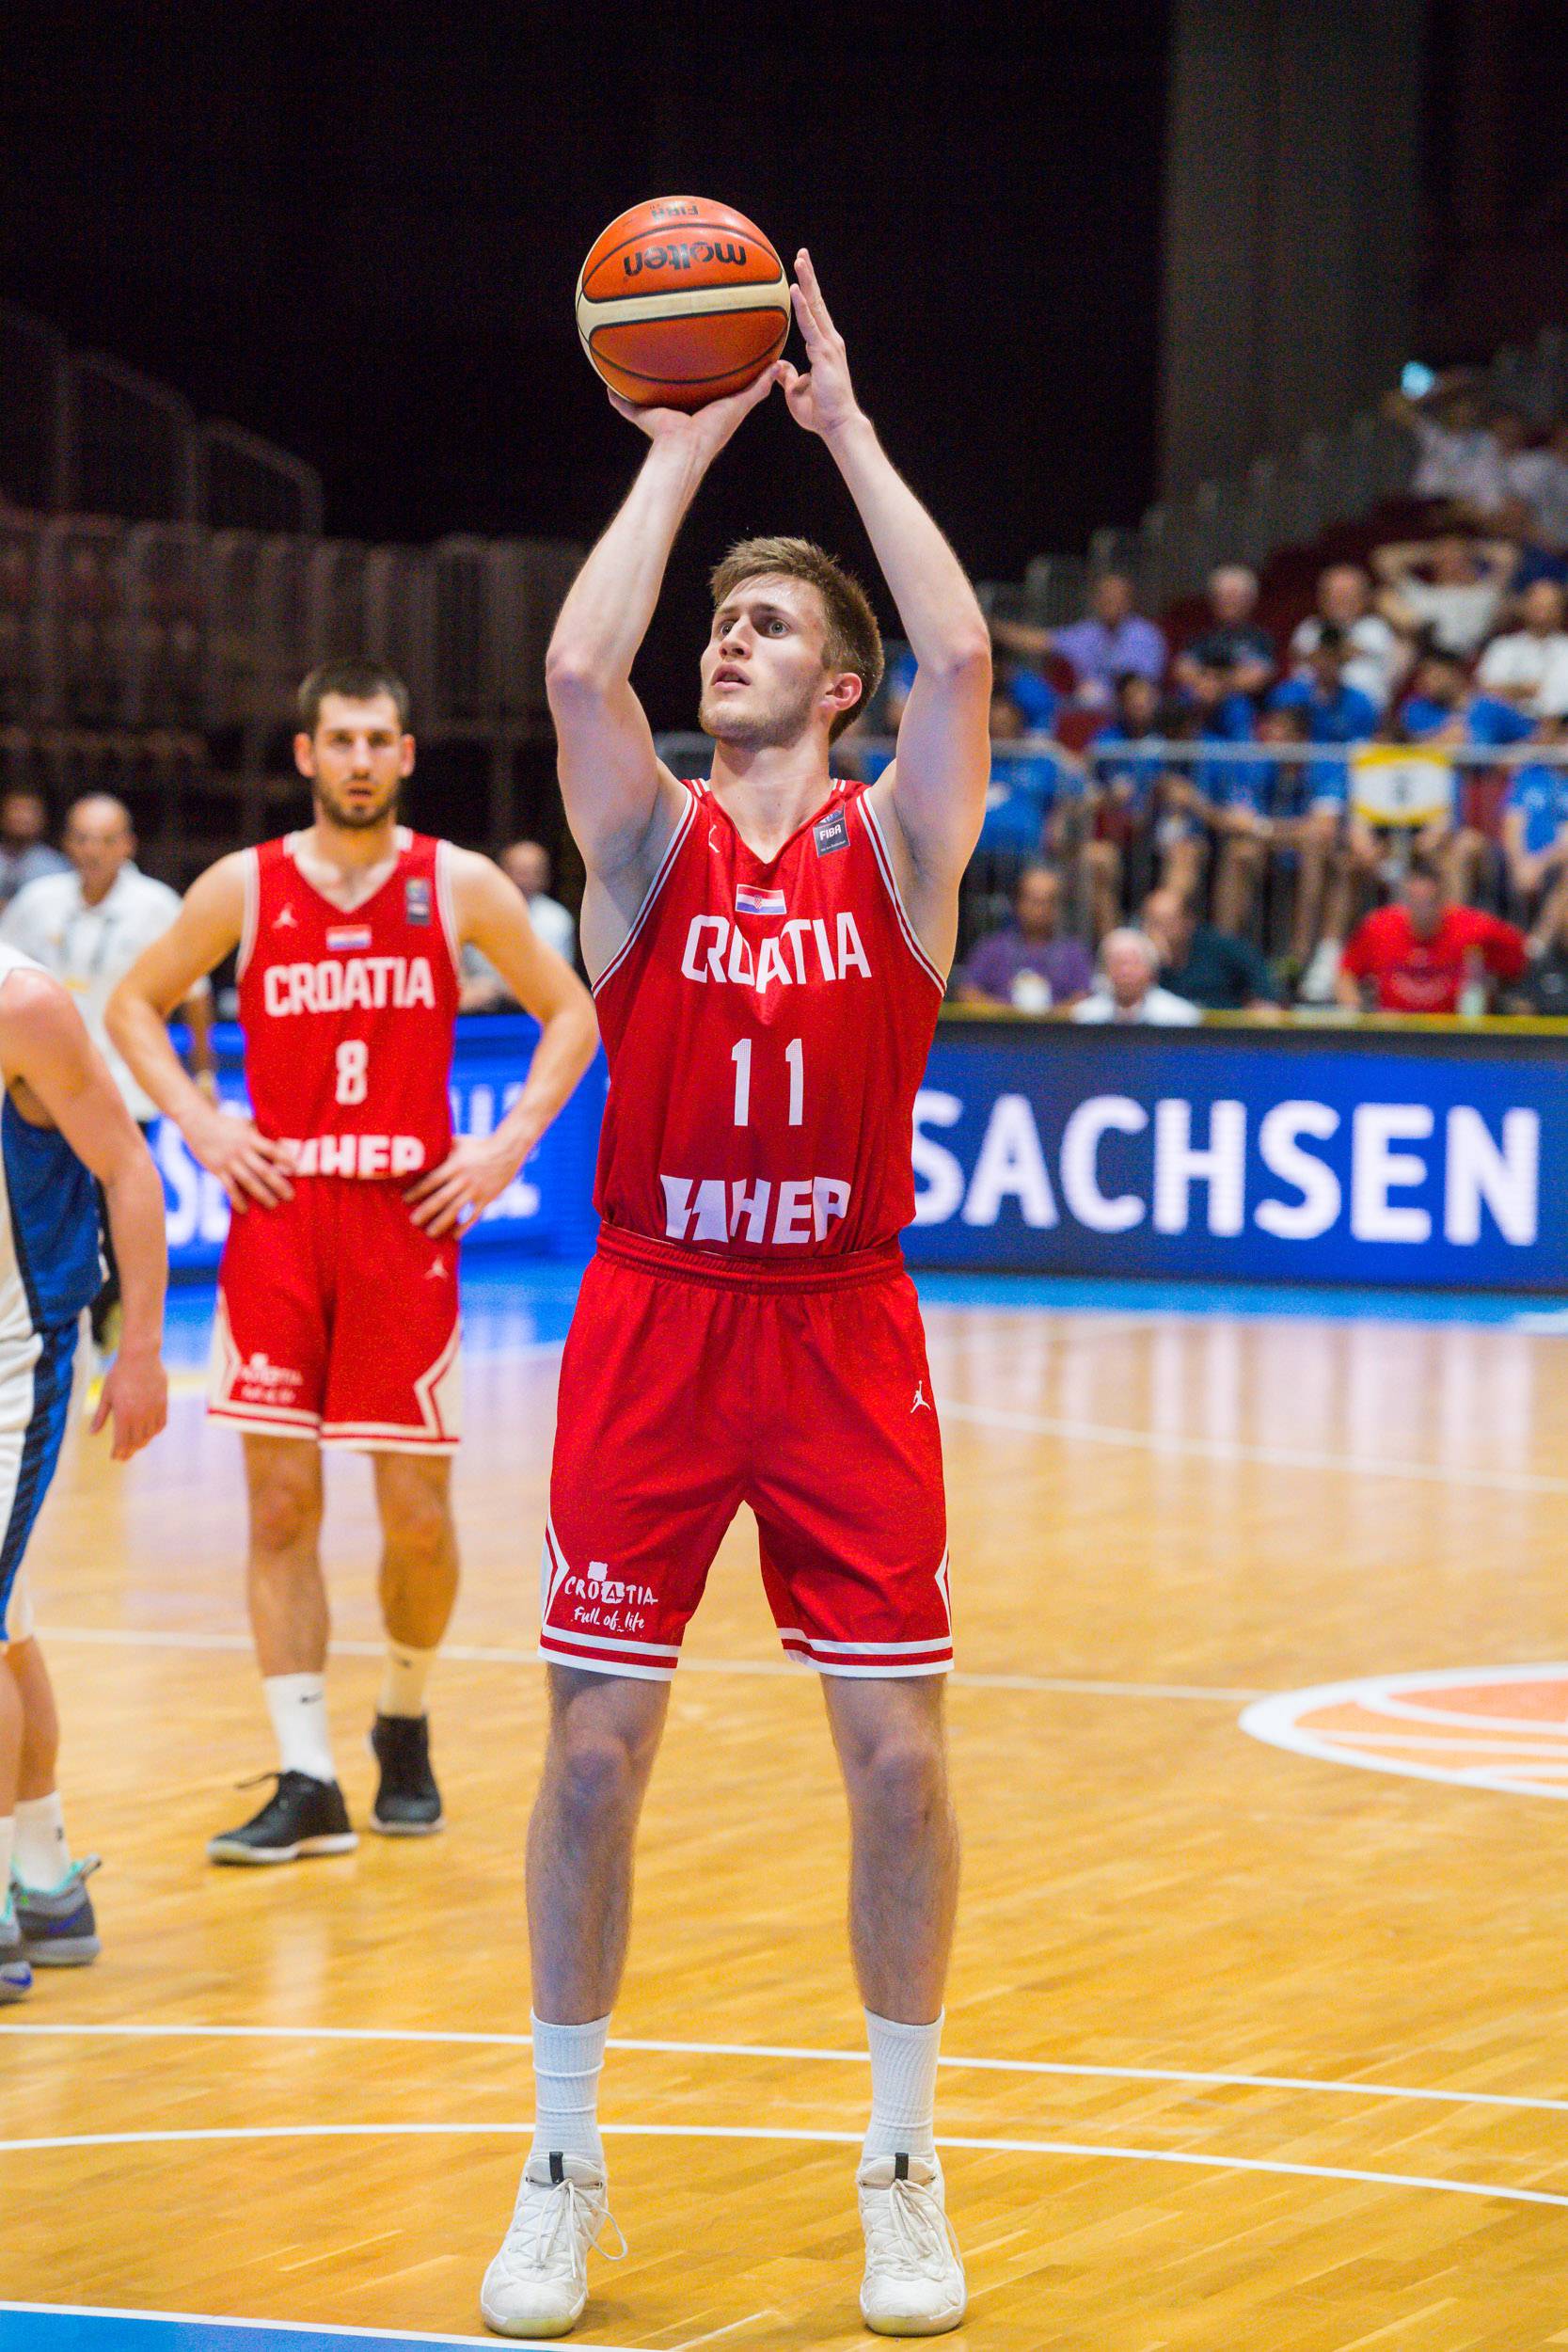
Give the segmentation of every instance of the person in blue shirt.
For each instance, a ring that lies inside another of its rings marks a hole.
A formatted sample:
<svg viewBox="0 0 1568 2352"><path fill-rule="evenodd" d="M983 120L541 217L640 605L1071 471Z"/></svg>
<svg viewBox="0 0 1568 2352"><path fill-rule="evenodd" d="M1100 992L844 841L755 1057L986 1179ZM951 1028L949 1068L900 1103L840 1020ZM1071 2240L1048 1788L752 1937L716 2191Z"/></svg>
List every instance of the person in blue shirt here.
<svg viewBox="0 0 1568 2352"><path fill-rule="evenodd" d="M1095 938L1101 938L1121 921L1127 865L1135 849L1152 834L1163 780L1170 770L1167 754L1147 747L1163 739L1162 702L1158 685L1139 672L1128 672L1116 679L1114 713L1088 745L1088 799L1092 813L1091 835L1083 846L1084 870Z"/></svg>
<svg viewBox="0 0 1568 2352"><path fill-rule="evenodd" d="M1022 712L1010 693L1001 690L993 695L990 713L991 755L990 782L977 850L982 853L1037 857L1046 847L1055 847L1060 831L1058 820L1066 799L1081 787L1081 775L1063 749L1042 737L1025 733Z"/></svg>
<svg viewBox="0 0 1568 2352"><path fill-rule="evenodd" d="M1568 767L1542 760L1523 764L1514 771L1502 807L1502 843L1510 892L1517 917L1528 924L1534 921L1551 889L1568 870ZM1542 741L1562 747L1566 723L1554 720L1542 723L1537 732Z"/></svg>
<svg viewBox="0 0 1568 2352"><path fill-rule="evenodd" d="M1352 650L1346 631L1335 624L1324 624L1309 658L1307 676L1289 679L1273 689L1268 705L1274 709L1297 708L1306 712L1308 741L1319 745L1343 747L1373 739L1379 727L1377 707L1366 694L1346 680L1344 674ZM1311 763L1307 772L1307 795L1309 805L1333 806L1342 811L1346 801L1346 762L1341 758Z"/></svg>
<svg viewBox="0 0 1568 2352"><path fill-rule="evenodd" d="M1348 769L1343 755L1307 762L1295 799L1291 823L1299 861L1292 955L1307 965L1300 993L1309 1001L1332 1001L1350 887L1344 843ZM1271 710L1299 712L1308 743L1339 749L1374 738L1378 730L1379 713L1370 698L1346 679L1345 669L1354 651L1345 628L1324 621L1308 658L1307 675L1281 682L1268 697Z"/></svg>

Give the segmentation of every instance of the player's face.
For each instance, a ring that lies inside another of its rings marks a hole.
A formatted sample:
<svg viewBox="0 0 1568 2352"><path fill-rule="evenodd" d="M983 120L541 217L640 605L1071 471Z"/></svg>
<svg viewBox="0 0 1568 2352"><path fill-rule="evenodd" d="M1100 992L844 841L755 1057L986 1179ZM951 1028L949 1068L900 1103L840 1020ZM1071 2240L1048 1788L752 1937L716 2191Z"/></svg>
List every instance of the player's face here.
<svg viewBox="0 0 1568 2352"><path fill-rule="evenodd" d="M702 694L698 723L718 742L747 750L791 745L800 740L819 719L826 723L858 699L859 679L830 670L825 659L827 621L818 593L805 581L766 575L741 583L717 612L701 663Z"/></svg>
<svg viewBox="0 0 1568 2352"><path fill-rule="evenodd" d="M314 735L299 734L295 739L295 757L300 772L310 780L319 808L330 822L348 830L370 830L387 821L395 812L401 787L414 764L414 739L401 728L396 703L387 693L362 699L329 693L324 697Z"/></svg>

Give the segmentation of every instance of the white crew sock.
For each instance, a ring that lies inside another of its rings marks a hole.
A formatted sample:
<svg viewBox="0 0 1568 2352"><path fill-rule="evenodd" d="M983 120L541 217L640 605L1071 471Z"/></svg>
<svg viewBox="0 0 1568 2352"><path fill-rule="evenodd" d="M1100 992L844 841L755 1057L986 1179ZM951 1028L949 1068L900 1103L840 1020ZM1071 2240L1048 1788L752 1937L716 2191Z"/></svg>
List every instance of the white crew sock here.
<svg viewBox="0 0 1568 2352"><path fill-rule="evenodd" d="M942 2015L927 2026L908 2025L864 2011L871 2060L872 2111L863 2151L863 2162L904 2153L931 2161L935 2158L934 2125L935 2090Z"/></svg>
<svg viewBox="0 0 1568 2352"><path fill-rule="evenodd" d="M536 2113L531 2154L558 2153L578 2156L604 2171L604 2152L596 2117L597 2094L610 2017L578 2025L553 2025L533 2014L531 2019L535 2083Z"/></svg>
<svg viewBox="0 0 1568 2352"><path fill-rule="evenodd" d="M376 1711L385 1716L420 1718L426 1713L424 1692L437 1652L436 1648L420 1649L389 1640Z"/></svg>
<svg viewBox="0 0 1568 2352"><path fill-rule="evenodd" d="M34 1891L49 1891L59 1885L71 1867L72 1857L65 1829L62 1800L55 1790L38 1800L18 1801L15 1817L14 1867L17 1878Z"/></svg>
<svg viewBox="0 0 1568 2352"><path fill-rule="evenodd" d="M325 1696L325 1678L323 1675L303 1673L264 1677L262 1687L277 1743L281 1771L300 1772L329 1784L337 1780L331 1754Z"/></svg>

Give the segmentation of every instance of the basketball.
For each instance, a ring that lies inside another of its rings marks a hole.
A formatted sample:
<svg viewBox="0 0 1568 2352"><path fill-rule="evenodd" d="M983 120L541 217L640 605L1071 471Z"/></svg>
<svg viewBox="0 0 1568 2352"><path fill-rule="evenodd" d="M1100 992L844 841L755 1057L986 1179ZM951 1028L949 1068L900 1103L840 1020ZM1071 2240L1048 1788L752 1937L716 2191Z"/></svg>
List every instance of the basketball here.
<svg viewBox="0 0 1568 2352"><path fill-rule="evenodd" d="M748 386L778 357L787 337L792 310L786 273L773 246L750 220L728 207L689 197L667 197L635 206L613 220L597 238L584 262L576 292L577 321L584 350L602 379L613 391L638 406L670 406L691 412Z"/></svg>

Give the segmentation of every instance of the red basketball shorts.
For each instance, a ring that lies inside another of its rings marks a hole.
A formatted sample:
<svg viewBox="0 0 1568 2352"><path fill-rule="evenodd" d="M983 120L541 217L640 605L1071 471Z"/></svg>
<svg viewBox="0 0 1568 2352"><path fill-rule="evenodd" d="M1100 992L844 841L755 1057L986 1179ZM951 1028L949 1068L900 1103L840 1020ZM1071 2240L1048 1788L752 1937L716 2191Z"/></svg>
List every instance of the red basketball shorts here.
<svg viewBox="0 0 1568 2352"><path fill-rule="evenodd" d="M763 1582L785 1650L824 1673L859 1677L918 1677L948 1672L953 1661L941 1442L916 1295L896 1246L785 1269L707 1258L658 1242L607 1230L587 1270L564 1353L542 1581L542 1649L554 1661L601 1673L669 1679L721 1540L743 1502L759 1521Z"/></svg>
<svg viewBox="0 0 1568 2352"><path fill-rule="evenodd" d="M271 1209L256 1204L233 1216L221 1264L210 1379L209 1410L214 1417L250 1433L318 1439L322 1444L376 1452L451 1453L461 1435L461 1383L457 1243L453 1237L429 1238L413 1222L401 1184L326 1177L295 1177L293 1198Z"/></svg>

